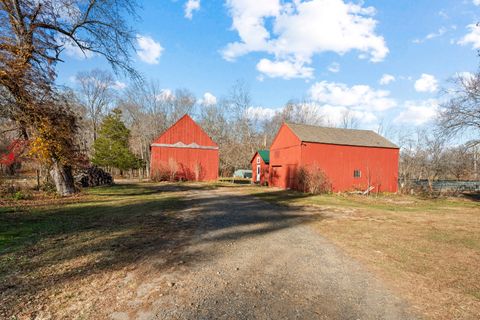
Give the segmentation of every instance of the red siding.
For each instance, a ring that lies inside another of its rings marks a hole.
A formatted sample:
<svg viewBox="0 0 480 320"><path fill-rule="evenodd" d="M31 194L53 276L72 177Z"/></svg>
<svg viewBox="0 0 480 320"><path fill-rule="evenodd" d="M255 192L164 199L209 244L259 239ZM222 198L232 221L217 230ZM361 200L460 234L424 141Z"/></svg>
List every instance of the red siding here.
<svg viewBox="0 0 480 320"><path fill-rule="evenodd" d="M374 192L398 192L398 170L399 150L392 148L384 148L349 146L306 142L301 142L287 126L283 125L273 143L270 152L270 185L285 188L294 188L295 174L299 166L317 166L324 171L332 185L333 191L339 192L355 190L366 190L370 180L370 185L375 187ZM360 170L361 178L354 178L354 170Z"/></svg>
<svg viewBox="0 0 480 320"><path fill-rule="evenodd" d="M153 142L151 149L151 174L153 175L163 168L170 168L172 162L176 163L178 177L187 180L195 180L197 175L199 181L209 181L218 179L219 157L218 146L188 115L185 115ZM199 147L194 146L186 148L182 148L171 146L155 146L155 144L164 144L171 145L178 143L182 143L186 145L197 144ZM205 149L201 147L217 148L218 149Z"/></svg>
<svg viewBox="0 0 480 320"><path fill-rule="evenodd" d="M261 156L257 152L253 158L251 163L252 167L252 182L254 183L259 183L261 185L265 185L269 180L269 165L264 162ZM260 181L258 182L257 179L257 166L260 165ZM256 162L259 161L256 159L260 159L260 163Z"/></svg>
<svg viewBox="0 0 480 320"><path fill-rule="evenodd" d="M302 157L302 165L307 166L316 165L324 171L332 185L333 191L339 191L366 190L369 185L375 187L374 192L397 192L398 188L398 165L399 149L366 147L335 145L312 143L303 143L301 155ZM360 170L361 177L355 179L354 174L354 170Z"/></svg>
<svg viewBox="0 0 480 320"><path fill-rule="evenodd" d="M283 188L292 188L295 178L294 172L295 173L301 160L301 142L286 125L282 125L270 148L270 172L269 183L271 186L275 186Z"/></svg>
<svg viewBox="0 0 480 320"><path fill-rule="evenodd" d="M152 143L171 144L176 143L180 141L186 144L197 143L198 145L207 146L218 147L218 145L204 132L202 128L187 115L185 115L156 139Z"/></svg>

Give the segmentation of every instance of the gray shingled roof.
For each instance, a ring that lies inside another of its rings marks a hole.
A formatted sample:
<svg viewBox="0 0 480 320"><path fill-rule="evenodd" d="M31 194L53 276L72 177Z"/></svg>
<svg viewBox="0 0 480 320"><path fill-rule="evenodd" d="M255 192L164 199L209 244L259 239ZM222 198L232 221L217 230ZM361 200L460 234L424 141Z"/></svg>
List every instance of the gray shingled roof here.
<svg viewBox="0 0 480 320"><path fill-rule="evenodd" d="M342 145L375 147L392 148L399 148L395 144L371 130L365 130L347 129L323 127L289 123L286 124L302 142L311 142Z"/></svg>

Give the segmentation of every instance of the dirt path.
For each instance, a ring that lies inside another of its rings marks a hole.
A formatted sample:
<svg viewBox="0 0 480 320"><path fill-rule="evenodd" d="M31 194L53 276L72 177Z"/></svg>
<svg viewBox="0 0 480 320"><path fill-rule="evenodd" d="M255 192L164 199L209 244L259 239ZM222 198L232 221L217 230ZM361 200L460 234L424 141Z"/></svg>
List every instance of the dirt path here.
<svg viewBox="0 0 480 320"><path fill-rule="evenodd" d="M308 226L310 220L323 218L321 214L293 212L223 188L218 190L192 191L188 199L190 206L188 213L196 216L198 225L196 233L190 243L178 255L175 261L176 267L159 276L148 277L148 273L143 277L145 282L137 289L137 301L130 301L128 305L121 304L109 316L113 319L137 318L142 319L409 319L414 318L403 301L390 292L360 265L344 254ZM150 303L140 302L142 295L162 285L161 293L148 299ZM131 306L137 306L137 312L133 315Z"/></svg>

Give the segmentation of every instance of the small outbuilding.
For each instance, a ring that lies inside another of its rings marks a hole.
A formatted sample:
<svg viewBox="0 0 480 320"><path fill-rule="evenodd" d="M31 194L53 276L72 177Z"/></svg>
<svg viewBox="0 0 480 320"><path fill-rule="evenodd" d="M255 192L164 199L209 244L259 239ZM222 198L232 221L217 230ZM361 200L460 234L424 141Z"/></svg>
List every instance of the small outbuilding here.
<svg viewBox="0 0 480 320"><path fill-rule="evenodd" d="M219 147L190 116L185 115L156 139L151 143L151 155L150 170L152 178L159 177L170 176L170 179L181 180L204 181L218 180L219 162Z"/></svg>
<svg viewBox="0 0 480 320"><path fill-rule="evenodd" d="M262 185L268 184L269 178L270 150L258 150L254 155L251 160L252 170L252 182Z"/></svg>
<svg viewBox="0 0 480 320"><path fill-rule="evenodd" d="M331 186L332 191L340 192L356 190L378 192L397 192L398 184L399 147L373 131L322 127L307 125L284 123L279 130L270 148L270 168L269 185L284 188L297 188L298 174L301 169L317 168L323 171Z"/></svg>

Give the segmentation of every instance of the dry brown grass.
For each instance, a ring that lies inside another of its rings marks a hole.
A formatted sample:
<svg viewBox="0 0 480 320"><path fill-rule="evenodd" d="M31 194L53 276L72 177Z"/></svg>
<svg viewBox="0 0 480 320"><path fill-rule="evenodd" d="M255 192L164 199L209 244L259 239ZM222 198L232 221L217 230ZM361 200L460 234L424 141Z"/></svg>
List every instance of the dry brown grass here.
<svg viewBox="0 0 480 320"><path fill-rule="evenodd" d="M349 196L342 195L306 196L292 192L270 190L250 187L247 191L267 200L288 205L313 207L330 208L327 218L317 222L313 225L320 233L331 240L376 273L393 289L401 293L422 316L432 319L478 319L480 315L480 202L467 199L424 199L408 196L395 195L375 197Z"/></svg>

